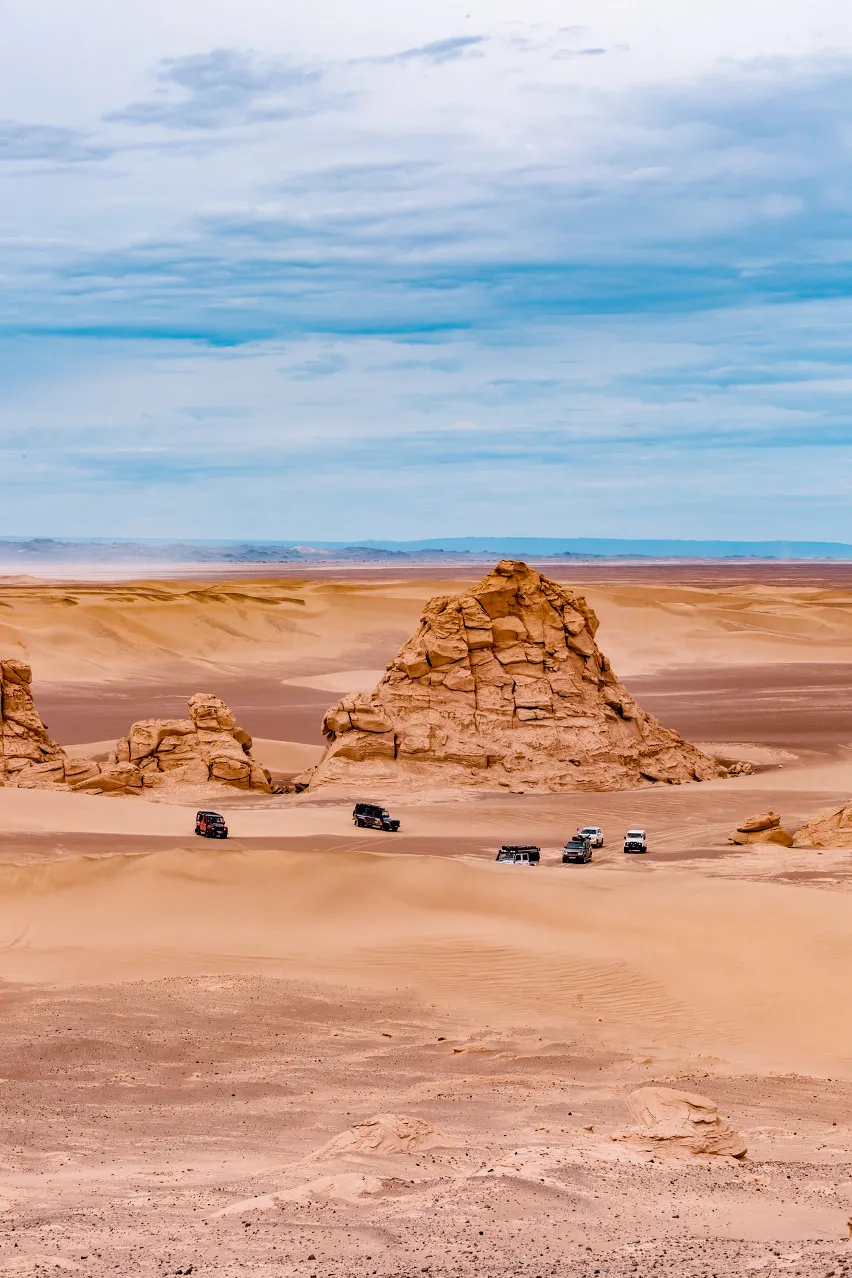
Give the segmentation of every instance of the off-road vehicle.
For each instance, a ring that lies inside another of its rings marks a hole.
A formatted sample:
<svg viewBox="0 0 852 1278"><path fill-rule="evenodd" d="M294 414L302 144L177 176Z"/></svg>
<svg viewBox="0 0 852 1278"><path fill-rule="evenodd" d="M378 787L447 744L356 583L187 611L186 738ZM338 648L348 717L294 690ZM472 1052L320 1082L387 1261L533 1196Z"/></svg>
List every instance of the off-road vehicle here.
<svg viewBox="0 0 852 1278"><path fill-rule="evenodd" d="M353 822L357 827L374 829L391 832L397 832L400 827L400 820L391 818L386 810L378 805L367 803L356 803L353 812Z"/></svg>
<svg viewBox="0 0 852 1278"><path fill-rule="evenodd" d="M581 837L586 839L593 848L602 848L604 845L604 837L602 829L599 827L586 826L579 830L576 837Z"/></svg>
<svg viewBox="0 0 852 1278"><path fill-rule="evenodd" d="M563 850L562 859L562 864L577 863L589 863L592 859L592 847L590 842L579 834L568 840Z"/></svg>
<svg viewBox="0 0 852 1278"><path fill-rule="evenodd" d="M634 829L636 830L630 830L625 834L623 849L624 853L646 853L647 849L646 834L644 830Z"/></svg>
<svg viewBox="0 0 852 1278"><path fill-rule="evenodd" d="M533 845L503 845L497 854L496 861L502 863L521 864L535 866L540 862L540 848Z"/></svg>
<svg viewBox="0 0 852 1278"><path fill-rule="evenodd" d="M215 812L202 810L197 812L196 817L195 834L210 838L228 838L228 828L222 816Z"/></svg>

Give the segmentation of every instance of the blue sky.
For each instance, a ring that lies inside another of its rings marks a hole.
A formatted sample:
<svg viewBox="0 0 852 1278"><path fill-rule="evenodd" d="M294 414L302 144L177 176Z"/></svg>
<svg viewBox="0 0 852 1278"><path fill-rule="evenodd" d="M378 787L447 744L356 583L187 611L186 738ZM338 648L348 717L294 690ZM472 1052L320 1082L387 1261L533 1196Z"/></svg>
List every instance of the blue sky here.
<svg viewBox="0 0 852 1278"><path fill-rule="evenodd" d="M3 534L364 539L488 534L852 539L852 445L849 368L852 332L852 13L837 0L814 0L790 14L762 0L516 1L408 3L278 0L85 0L6 0L0 70L0 452Z"/></svg>

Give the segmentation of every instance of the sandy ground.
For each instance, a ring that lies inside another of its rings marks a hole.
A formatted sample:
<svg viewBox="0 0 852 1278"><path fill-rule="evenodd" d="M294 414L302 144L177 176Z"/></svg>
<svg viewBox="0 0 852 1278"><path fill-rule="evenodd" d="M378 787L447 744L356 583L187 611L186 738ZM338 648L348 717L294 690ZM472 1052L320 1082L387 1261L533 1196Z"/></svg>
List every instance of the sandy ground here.
<svg viewBox="0 0 852 1278"><path fill-rule="evenodd" d="M5 1102L0 1140L0 1273L344 1275L640 1275L852 1275L852 1034L847 983L852 957L852 852L729 846L726 835L741 816L773 805L791 828L852 793L852 582L841 572L725 569L601 574L587 589L602 617L601 644L644 704L693 739L757 765L756 775L722 783L602 795L433 794L382 796L404 823L397 836L353 830L350 795L216 796L233 832L226 845L193 837L194 794L177 803L0 789L0 1074ZM13 584L0 589L0 645L34 662L39 703L59 740L99 752L135 718L181 713L186 696L202 688L226 697L255 737L258 756L281 775L304 765L318 748L318 718L335 695L369 684L416 621L423 596L459 588L459 582L358 572L337 580L321 573L299 581ZM710 1095L749 1142L747 1160L680 1158L634 1149L609 1137L626 1122L625 1095L650 1081ZM410 1115L434 1125L431 1145L402 1152L343 1152L327 1143L353 1124L379 1114ZM608 839L590 866L560 866L564 838L587 821L603 825ZM494 865L495 847L514 840L540 843L543 865L534 870ZM652 835L648 857L624 858L618 839L634 823Z"/></svg>

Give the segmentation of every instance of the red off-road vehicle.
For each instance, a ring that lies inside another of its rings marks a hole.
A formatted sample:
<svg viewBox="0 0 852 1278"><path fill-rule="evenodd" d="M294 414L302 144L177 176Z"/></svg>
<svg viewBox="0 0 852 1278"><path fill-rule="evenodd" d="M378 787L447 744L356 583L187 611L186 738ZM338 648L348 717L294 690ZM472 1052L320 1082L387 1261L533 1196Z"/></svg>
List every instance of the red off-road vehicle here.
<svg viewBox="0 0 852 1278"><path fill-rule="evenodd" d="M210 838L228 838L228 828L222 816L215 812L202 810L197 812L196 819L195 834Z"/></svg>

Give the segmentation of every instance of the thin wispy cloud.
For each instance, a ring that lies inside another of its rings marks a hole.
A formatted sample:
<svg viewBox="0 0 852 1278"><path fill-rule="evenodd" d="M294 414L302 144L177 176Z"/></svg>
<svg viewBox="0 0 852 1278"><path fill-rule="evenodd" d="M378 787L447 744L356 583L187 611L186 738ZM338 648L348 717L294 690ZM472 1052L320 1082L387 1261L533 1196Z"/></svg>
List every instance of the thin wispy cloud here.
<svg viewBox="0 0 852 1278"><path fill-rule="evenodd" d="M246 51L223 48L202 54L162 60L157 78L157 89L151 97L107 114L105 119L109 122L183 130L189 129L210 130L236 125L292 119L323 109L325 102L319 90L322 78L321 72L313 67L265 59Z"/></svg>
<svg viewBox="0 0 852 1278"><path fill-rule="evenodd" d="M0 162L19 162L38 161L62 164L77 164L103 160L110 155L111 149L104 143L81 131L53 125L31 124L13 120L0 120Z"/></svg>
<svg viewBox="0 0 852 1278"><path fill-rule="evenodd" d="M482 52L481 46L487 42L487 37L480 35L468 35L447 38L438 40L373 59L377 62L387 63L420 61L441 64L461 59Z"/></svg>

